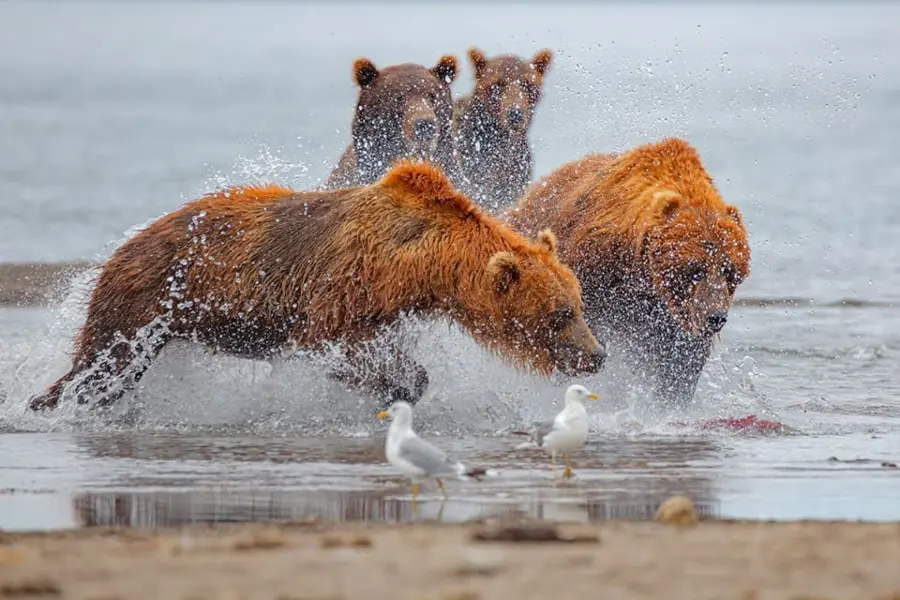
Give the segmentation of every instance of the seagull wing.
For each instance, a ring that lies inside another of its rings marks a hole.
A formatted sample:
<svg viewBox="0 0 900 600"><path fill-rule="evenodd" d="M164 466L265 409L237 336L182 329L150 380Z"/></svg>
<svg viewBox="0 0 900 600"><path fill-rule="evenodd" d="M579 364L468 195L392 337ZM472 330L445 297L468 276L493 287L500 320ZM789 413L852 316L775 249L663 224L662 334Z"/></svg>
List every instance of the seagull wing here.
<svg viewBox="0 0 900 600"><path fill-rule="evenodd" d="M542 446L544 440L555 428L556 422L555 421L544 421L536 423L532 431L531 438L534 443L538 446Z"/></svg>
<svg viewBox="0 0 900 600"><path fill-rule="evenodd" d="M417 436L405 436L401 441L398 448L398 454L400 458L416 466L427 476L456 474L458 468L456 462L450 460L444 452Z"/></svg>

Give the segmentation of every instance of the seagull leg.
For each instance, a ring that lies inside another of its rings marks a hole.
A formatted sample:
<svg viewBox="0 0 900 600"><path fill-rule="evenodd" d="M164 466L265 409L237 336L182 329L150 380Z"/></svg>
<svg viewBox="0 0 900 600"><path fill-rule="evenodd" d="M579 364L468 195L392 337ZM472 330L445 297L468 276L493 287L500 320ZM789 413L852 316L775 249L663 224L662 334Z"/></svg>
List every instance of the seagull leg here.
<svg viewBox="0 0 900 600"><path fill-rule="evenodd" d="M448 495L442 480L440 478L436 478L437 483L443 495L444 499L447 499Z"/></svg>
<svg viewBox="0 0 900 600"><path fill-rule="evenodd" d="M574 474L569 460L569 455L564 453L565 468L563 472L563 478L568 479L572 478Z"/></svg>
<svg viewBox="0 0 900 600"><path fill-rule="evenodd" d="M418 483L413 483L411 487L412 493L412 507L414 515L417 511L417 507L418 505L417 501L417 497L419 492L420 486Z"/></svg>

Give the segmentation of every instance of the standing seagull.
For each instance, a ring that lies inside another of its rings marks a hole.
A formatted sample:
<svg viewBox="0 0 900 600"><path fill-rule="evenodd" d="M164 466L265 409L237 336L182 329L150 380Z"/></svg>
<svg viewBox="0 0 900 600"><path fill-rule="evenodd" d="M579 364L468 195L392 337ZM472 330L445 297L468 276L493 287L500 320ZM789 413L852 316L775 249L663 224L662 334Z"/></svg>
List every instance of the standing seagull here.
<svg viewBox="0 0 900 600"><path fill-rule="evenodd" d="M492 475L490 471L483 469L472 469L459 462L452 460L443 452L417 435L412 429L412 407L405 401L396 401L388 409L378 413L377 418L381 420L389 417L391 421L386 441L385 450L387 461L396 468L412 482L413 502L415 506L420 484L424 479L435 478L446 500L447 494L441 478L452 477L460 479L472 478L480 481L481 477Z"/></svg>
<svg viewBox="0 0 900 600"><path fill-rule="evenodd" d="M558 453L563 455L565 462L564 478L569 479L574 475L569 460L569 454L581 446L585 441L588 430L587 413L584 404L585 398L599 400L598 394L591 392L583 386L578 384L569 386L565 394L565 407L553 420L538 423L530 432L531 440L516 447L516 449L535 447L541 448L550 453L553 476L556 480L556 459Z"/></svg>

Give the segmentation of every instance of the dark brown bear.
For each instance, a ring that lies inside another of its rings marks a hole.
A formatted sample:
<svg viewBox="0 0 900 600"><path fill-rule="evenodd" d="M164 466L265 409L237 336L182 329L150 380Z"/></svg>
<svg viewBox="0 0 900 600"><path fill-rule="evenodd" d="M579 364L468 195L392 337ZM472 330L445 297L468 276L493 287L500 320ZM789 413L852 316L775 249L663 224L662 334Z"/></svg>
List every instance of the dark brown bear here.
<svg viewBox="0 0 900 600"><path fill-rule="evenodd" d="M353 64L354 79L360 89L352 123L352 140L324 185L325 189L371 184L382 176L398 159L418 159L432 162L450 174L453 166L452 125L453 104L450 86L457 74L457 60L453 55L442 56L434 68L408 63L392 66L379 70L369 59L359 58Z"/></svg>
<svg viewBox="0 0 900 600"><path fill-rule="evenodd" d="M536 107L540 101L543 82L552 60L551 50L541 50L529 61L510 55L498 56L489 60L478 48L471 48L468 53L474 69L475 87L471 94L456 101L454 108L454 146L457 172L453 180L458 188L480 204L496 212L513 204L524 192L532 177L533 161L528 135Z"/></svg>
<svg viewBox="0 0 900 600"><path fill-rule="evenodd" d="M86 320L76 340L73 368L30 404L34 410L57 407L63 387L70 387L78 403L110 404L138 379L168 340L181 337L237 357L270 360L286 348L314 350L338 342L350 351L381 333L405 313L446 318L463 326L475 339L513 364L547 375L555 368L571 375L599 370L606 353L585 324L579 282L557 257L555 236L542 230L533 241L483 213L431 164L404 162L371 186L301 193L275 186L234 188L199 199L159 219L118 248L103 267L90 298ZM349 381L385 399L417 401L429 382L421 366L422 377L412 389L399 389L392 373L384 372Z"/></svg>

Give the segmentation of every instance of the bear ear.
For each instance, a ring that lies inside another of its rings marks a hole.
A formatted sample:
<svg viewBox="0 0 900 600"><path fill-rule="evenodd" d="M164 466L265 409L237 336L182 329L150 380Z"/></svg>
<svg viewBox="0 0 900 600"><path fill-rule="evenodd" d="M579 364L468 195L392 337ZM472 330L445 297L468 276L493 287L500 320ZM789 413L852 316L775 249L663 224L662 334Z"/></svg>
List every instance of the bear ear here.
<svg viewBox="0 0 900 600"><path fill-rule="evenodd" d="M371 85L379 75L378 69L376 67L373 62L366 58L359 58L353 62L353 71L354 79L361 88L365 88Z"/></svg>
<svg viewBox="0 0 900 600"><path fill-rule="evenodd" d="M728 215L738 226L743 227L743 223L742 216L738 208L732 205L728 205L726 210Z"/></svg>
<svg viewBox="0 0 900 600"><path fill-rule="evenodd" d="M542 49L536 53L531 62L531 66L542 76L546 73L553 59L553 53L548 49Z"/></svg>
<svg viewBox="0 0 900 600"><path fill-rule="evenodd" d="M538 242L542 245L552 254L556 254L557 246L557 239L554 233L548 228L539 232L537 238Z"/></svg>
<svg viewBox="0 0 900 600"><path fill-rule="evenodd" d="M455 80L457 73L458 65L456 57L452 55L446 55L441 57L436 66L431 69L431 72L443 83L449 85Z"/></svg>
<svg viewBox="0 0 900 600"><path fill-rule="evenodd" d="M492 255L488 263L488 271L494 279L495 289L499 295L505 295L509 290L513 283L519 280L521 275L518 258L513 253L506 251L501 251Z"/></svg>
<svg viewBox="0 0 900 600"><path fill-rule="evenodd" d="M662 190L654 193L652 199L654 213L658 215L664 221L670 219L678 209L681 203L680 195L670 190Z"/></svg>
<svg viewBox="0 0 900 600"><path fill-rule="evenodd" d="M484 53L476 47L471 47L468 51L468 56L475 70L475 78L479 80L484 73L488 62Z"/></svg>

